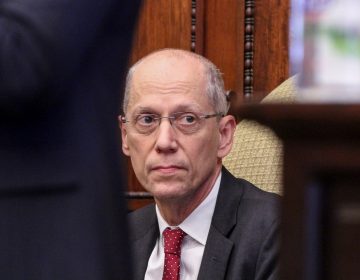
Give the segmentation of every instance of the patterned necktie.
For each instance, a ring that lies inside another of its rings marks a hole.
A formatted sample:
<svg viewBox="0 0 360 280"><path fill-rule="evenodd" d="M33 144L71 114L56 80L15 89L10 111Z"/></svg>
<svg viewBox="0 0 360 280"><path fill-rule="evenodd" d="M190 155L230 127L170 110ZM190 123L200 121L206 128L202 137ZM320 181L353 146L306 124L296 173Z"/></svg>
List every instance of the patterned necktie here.
<svg viewBox="0 0 360 280"><path fill-rule="evenodd" d="M180 266L181 244L183 239L186 234L179 228L172 230L170 228L166 228L163 233L164 239L164 246L165 258L164 265L163 280L180 280Z"/></svg>

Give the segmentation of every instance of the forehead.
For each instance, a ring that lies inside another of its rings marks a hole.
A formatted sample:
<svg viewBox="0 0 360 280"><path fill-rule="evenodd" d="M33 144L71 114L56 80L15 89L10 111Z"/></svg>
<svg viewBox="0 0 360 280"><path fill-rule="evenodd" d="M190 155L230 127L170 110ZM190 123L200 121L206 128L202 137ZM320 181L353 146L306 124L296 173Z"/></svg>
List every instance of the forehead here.
<svg viewBox="0 0 360 280"><path fill-rule="evenodd" d="M131 85L129 105L129 109L139 106L152 106L159 108L166 106L186 106L186 104L192 104L195 106L202 107L210 105L205 90L206 84L203 64L198 59L184 55L180 56L155 56L149 58L138 65L134 71Z"/></svg>

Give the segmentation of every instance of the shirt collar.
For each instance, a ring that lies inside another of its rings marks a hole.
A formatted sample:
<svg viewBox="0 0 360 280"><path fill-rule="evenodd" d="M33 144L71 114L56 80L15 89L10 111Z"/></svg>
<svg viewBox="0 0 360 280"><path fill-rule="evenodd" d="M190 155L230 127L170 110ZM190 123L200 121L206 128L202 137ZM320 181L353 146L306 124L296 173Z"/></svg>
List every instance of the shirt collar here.
<svg viewBox="0 0 360 280"><path fill-rule="evenodd" d="M212 189L208 195L201 203L198 207L194 209L192 213L179 225L175 227L172 227L168 225L161 215L157 205L156 206L156 213L158 221L160 233L161 241L162 239L162 233L165 229L167 227L175 228L179 227L191 237L203 245L205 245L209 231L218 193L222 174L221 172L218 176Z"/></svg>

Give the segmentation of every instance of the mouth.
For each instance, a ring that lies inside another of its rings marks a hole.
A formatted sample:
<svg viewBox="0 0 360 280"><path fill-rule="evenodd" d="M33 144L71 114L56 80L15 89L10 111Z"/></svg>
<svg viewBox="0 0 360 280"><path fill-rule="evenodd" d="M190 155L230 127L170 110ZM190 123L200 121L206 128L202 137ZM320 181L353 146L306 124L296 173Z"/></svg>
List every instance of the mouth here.
<svg viewBox="0 0 360 280"><path fill-rule="evenodd" d="M173 174L184 169L180 166L174 165L158 165L160 166L155 166L150 170L152 171L163 174Z"/></svg>

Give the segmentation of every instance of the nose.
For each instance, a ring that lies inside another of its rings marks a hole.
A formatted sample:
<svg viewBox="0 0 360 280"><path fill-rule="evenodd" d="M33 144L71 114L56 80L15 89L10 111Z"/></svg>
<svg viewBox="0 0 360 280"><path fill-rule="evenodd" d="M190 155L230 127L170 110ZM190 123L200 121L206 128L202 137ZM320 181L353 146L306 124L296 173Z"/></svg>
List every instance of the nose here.
<svg viewBox="0 0 360 280"><path fill-rule="evenodd" d="M159 126L157 133L156 138L155 148L158 153L171 153L175 152L178 148L177 137L176 132L173 127L169 118L163 118L160 123Z"/></svg>

